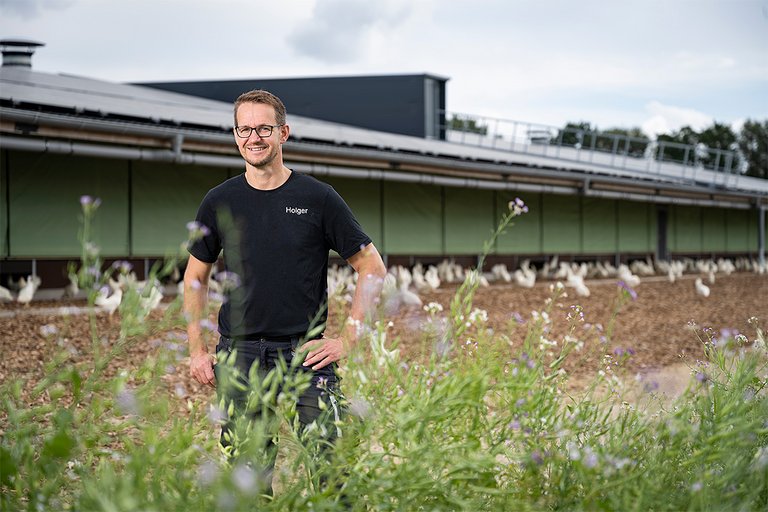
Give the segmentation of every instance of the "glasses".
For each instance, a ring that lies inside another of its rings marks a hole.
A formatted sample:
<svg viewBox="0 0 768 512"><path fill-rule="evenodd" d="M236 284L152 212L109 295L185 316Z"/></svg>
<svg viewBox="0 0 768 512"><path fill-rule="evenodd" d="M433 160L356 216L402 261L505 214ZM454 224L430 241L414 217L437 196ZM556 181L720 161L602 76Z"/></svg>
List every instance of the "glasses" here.
<svg viewBox="0 0 768 512"><path fill-rule="evenodd" d="M278 125L270 125L264 124L256 127L244 126L239 126L235 127L235 132L239 137L244 138L249 138L254 130L260 138L266 138L271 136L273 132L274 128L283 126L282 124Z"/></svg>

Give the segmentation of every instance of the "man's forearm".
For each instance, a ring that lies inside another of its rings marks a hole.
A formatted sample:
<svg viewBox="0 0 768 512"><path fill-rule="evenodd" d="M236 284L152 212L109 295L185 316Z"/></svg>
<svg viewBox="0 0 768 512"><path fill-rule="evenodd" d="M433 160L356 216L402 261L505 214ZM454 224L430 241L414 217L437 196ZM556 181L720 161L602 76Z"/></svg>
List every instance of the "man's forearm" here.
<svg viewBox="0 0 768 512"><path fill-rule="evenodd" d="M381 269L384 268L384 274L387 270L382 266L372 265L367 268L361 268L358 275L358 279L351 307L349 318L342 334L343 338L350 344L354 344L359 336L361 327L366 321L370 321L374 315L378 307L379 299L383 284L383 277Z"/></svg>
<svg viewBox="0 0 768 512"><path fill-rule="evenodd" d="M203 330L200 324L207 307L207 298L208 286L198 282L192 283L185 280L184 291L184 310L187 321L187 330L190 354L193 355L208 353L207 348L202 334Z"/></svg>

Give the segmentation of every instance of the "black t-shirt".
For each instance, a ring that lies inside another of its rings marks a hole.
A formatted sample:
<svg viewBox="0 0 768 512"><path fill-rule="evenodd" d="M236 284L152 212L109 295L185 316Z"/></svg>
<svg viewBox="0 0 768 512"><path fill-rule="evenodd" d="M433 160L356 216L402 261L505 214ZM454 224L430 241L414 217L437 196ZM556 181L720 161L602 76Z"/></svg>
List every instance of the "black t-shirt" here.
<svg viewBox="0 0 768 512"><path fill-rule="evenodd" d="M206 193L195 219L210 230L209 234L191 244L188 251L202 262L214 263L223 249L226 271L237 275L240 285L224 294L226 298L219 313L219 332L225 337L287 336L305 333L319 311L321 323L326 320L328 254L331 248L347 260L371 242L344 201L332 187L309 176L292 172L284 184L274 190L258 190L248 185L244 173L229 179Z"/></svg>

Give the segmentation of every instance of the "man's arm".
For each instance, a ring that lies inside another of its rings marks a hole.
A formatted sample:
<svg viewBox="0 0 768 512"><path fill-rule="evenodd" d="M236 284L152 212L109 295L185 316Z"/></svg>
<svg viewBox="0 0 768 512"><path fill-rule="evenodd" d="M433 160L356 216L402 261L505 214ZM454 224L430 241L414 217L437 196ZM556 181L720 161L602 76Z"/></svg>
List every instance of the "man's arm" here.
<svg viewBox="0 0 768 512"><path fill-rule="evenodd" d="M376 310L383 283L387 270L375 246L371 243L347 260L358 274L358 278L349 318L342 331L340 338L324 338L307 342L306 347L310 349L303 364L317 370L344 357L352 346L356 343L359 333L358 327Z"/></svg>
<svg viewBox="0 0 768 512"><path fill-rule="evenodd" d="M200 322L203 318L207 303L208 283L213 264L204 262L190 255L184 276L184 310L187 320L187 331L189 343L190 359L190 372L193 378L201 383L215 387L213 368L214 356L208 352Z"/></svg>

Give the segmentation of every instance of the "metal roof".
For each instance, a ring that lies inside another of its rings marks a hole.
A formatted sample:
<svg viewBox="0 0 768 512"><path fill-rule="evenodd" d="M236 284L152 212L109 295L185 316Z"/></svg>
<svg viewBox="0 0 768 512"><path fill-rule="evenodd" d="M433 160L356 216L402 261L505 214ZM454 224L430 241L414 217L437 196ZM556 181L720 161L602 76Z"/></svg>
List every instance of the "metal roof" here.
<svg viewBox="0 0 768 512"><path fill-rule="evenodd" d="M387 163L402 158L442 166L455 167L457 172L494 173L508 176L527 169L530 177L535 177L538 170L552 178L553 173L565 179L621 181L628 185L645 182L644 187L651 189L653 184L669 187L694 188L701 192L740 194L750 197L765 199L768 195L768 181L739 175L726 175L700 169L693 171L676 165L651 163L644 159L637 159L637 166L615 166L611 161L602 161L599 153L583 157L588 152L559 147L557 155L547 154L547 147L532 145L519 152L482 146L481 139L472 144L426 139L359 128L288 114L292 136L285 148L311 152L313 148L345 158L362 157ZM33 112L61 116L75 127L77 119L103 124L104 130L123 131L130 127L146 130L155 127L180 131L194 129L196 137L222 143L231 142L232 104L135 85L116 83L70 75L45 73L17 67L0 67L0 97L3 115L11 119L14 113Z"/></svg>

